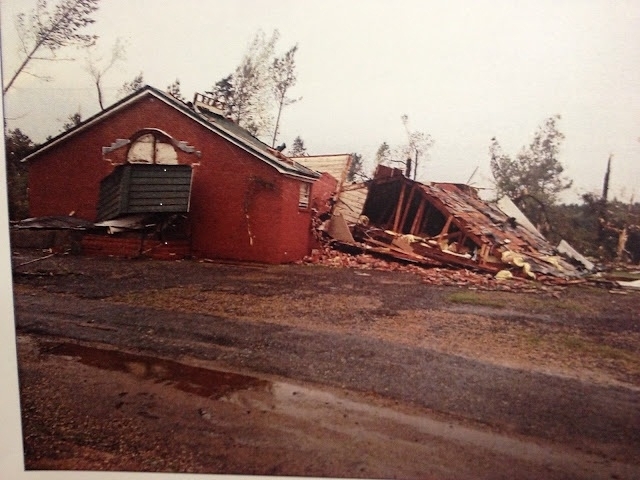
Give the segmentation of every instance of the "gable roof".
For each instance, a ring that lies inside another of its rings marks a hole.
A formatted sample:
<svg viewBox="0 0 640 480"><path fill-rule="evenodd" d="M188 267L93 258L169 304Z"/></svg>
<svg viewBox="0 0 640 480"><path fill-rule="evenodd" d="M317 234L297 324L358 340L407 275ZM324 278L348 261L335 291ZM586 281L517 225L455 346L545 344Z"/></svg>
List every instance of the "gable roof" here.
<svg viewBox="0 0 640 480"><path fill-rule="evenodd" d="M351 154L334 154L330 155L322 155L291 157L291 159L315 171L322 173L327 173L334 177L338 182L339 189L341 189L346 180L352 160Z"/></svg>
<svg viewBox="0 0 640 480"><path fill-rule="evenodd" d="M223 117L200 114L192 109L186 104L163 92L151 86L146 86L115 103L109 107L68 130L50 139L28 155L22 161L26 162L34 159L54 146L63 142L81 133L97 123L104 121L116 113L141 100L148 97L153 97L186 116L216 134L246 151L270 166L276 169L279 173L305 181L312 181L320 177L318 173L284 156L277 156L271 148L238 125Z"/></svg>

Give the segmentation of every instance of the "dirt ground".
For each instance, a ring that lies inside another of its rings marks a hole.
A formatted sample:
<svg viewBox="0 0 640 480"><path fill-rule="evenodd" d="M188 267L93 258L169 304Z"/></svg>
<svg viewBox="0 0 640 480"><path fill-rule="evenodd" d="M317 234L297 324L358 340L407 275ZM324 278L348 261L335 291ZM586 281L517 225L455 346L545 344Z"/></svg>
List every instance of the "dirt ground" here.
<svg viewBox="0 0 640 480"><path fill-rule="evenodd" d="M386 478L640 478L640 294L593 287L531 288L524 293L428 285L417 274L301 265L265 266L186 261L170 262L58 256L31 263L41 252L14 251L14 287L26 469L108 470Z"/></svg>

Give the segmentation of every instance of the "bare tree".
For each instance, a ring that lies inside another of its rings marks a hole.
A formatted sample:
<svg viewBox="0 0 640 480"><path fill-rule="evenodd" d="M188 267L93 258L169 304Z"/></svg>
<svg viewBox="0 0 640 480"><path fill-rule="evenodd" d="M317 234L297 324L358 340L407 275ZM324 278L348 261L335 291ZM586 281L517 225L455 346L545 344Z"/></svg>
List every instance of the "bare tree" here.
<svg viewBox="0 0 640 480"><path fill-rule="evenodd" d="M92 46L95 42L98 36L79 33L82 29L95 22L90 16L98 9L99 0L61 0L51 6L47 0L38 0L36 7L29 15L20 12L16 19L18 33L21 45L20 49L24 57L21 63L9 81L3 89L3 95L7 93L21 73L30 73L25 69L32 60L57 60L55 55L57 50L72 45L85 47ZM49 50L50 55L41 57L36 55L39 51L45 49Z"/></svg>
<svg viewBox="0 0 640 480"><path fill-rule="evenodd" d="M112 48L110 56L103 64L102 58L92 59L89 55L87 58L87 62L86 69L91 76L96 87L98 96L98 100L101 110L104 110L104 105L102 81L105 74L118 62L124 60L126 56L124 43L119 37Z"/></svg>
<svg viewBox="0 0 640 480"><path fill-rule="evenodd" d="M416 179L420 162L423 159L427 159L428 151L433 145L434 141L430 134L417 131L410 131L408 123L408 115L404 114L401 118L408 137L408 144L401 149L406 158L406 170L407 176Z"/></svg>
<svg viewBox="0 0 640 480"><path fill-rule="evenodd" d="M281 114L284 107L299 101L302 97L294 98L287 97L288 90L295 85L297 79L295 69L295 54L298 47L296 44L282 56L274 58L271 68L271 74L273 82L273 91L278 109L272 141L272 147L276 146L275 145L279 129Z"/></svg>
<svg viewBox="0 0 640 480"><path fill-rule="evenodd" d="M422 132L410 130L408 124L408 117L405 113L401 118L407 134L407 143L391 148L387 142L383 142L379 147L375 155L375 165L387 165L392 166L396 164L404 167L404 175L408 178L416 180L420 161L428 158L428 151L433 145L434 141L430 134Z"/></svg>
<svg viewBox="0 0 640 480"><path fill-rule="evenodd" d="M611 169L613 154L610 154L607 162L607 166L603 182L603 188L601 197L599 202L597 202L599 212L598 213L599 218L598 225L598 234L597 239L599 245L603 245L606 232L604 231L608 221L608 213L607 209L610 183Z"/></svg>

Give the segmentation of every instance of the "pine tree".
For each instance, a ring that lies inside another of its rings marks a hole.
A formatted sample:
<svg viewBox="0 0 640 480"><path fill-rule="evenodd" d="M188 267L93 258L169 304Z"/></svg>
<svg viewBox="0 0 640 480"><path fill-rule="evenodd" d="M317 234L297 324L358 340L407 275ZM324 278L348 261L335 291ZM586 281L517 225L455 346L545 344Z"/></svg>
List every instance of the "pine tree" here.
<svg viewBox="0 0 640 480"><path fill-rule="evenodd" d="M166 92L173 97L180 101L184 103L186 103L186 99L182 96L181 89L180 80L176 78L176 79L173 83L168 86L167 87Z"/></svg>
<svg viewBox="0 0 640 480"><path fill-rule="evenodd" d="M297 136L294 140L291 148L289 151L289 155L293 157L306 156L308 155L304 142L300 136Z"/></svg>
<svg viewBox="0 0 640 480"><path fill-rule="evenodd" d="M36 147L33 141L19 129L8 130L5 137L5 144L8 200L9 208L9 216L11 220L18 220L28 217L28 169L26 164L20 161L25 157Z"/></svg>

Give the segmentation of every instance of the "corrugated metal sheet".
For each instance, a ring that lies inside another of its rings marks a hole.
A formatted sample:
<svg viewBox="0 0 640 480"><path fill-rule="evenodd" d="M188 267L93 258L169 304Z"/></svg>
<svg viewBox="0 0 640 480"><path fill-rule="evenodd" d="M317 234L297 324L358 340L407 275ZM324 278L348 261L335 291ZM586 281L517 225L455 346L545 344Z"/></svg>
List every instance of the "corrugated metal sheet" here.
<svg viewBox="0 0 640 480"><path fill-rule="evenodd" d="M98 208L98 221L108 220L124 215L142 213L185 213L189 211L191 187L192 170L190 165L157 165L127 164L116 167L113 172L101 181Z"/></svg>
<svg viewBox="0 0 640 480"><path fill-rule="evenodd" d="M19 229L40 229L63 230L86 230L91 228L95 225L89 221L69 216L46 216L48 217L31 218L22 220L16 223L12 224L12 228Z"/></svg>
<svg viewBox="0 0 640 480"><path fill-rule="evenodd" d="M544 238L542 234L539 232L535 226L513 202L512 200L507 197L502 197L496 202L496 206L503 212L507 215L516 219L517 223L521 225L540 238Z"/></svg>

